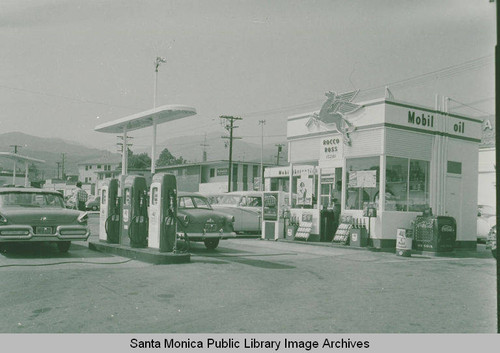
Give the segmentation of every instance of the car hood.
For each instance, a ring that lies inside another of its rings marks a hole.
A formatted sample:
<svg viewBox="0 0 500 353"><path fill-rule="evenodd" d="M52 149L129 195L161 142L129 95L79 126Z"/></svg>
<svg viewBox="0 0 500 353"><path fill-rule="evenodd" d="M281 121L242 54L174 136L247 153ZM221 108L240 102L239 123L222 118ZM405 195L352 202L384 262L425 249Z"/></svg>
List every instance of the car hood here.
<svg viewBox="0 0 500 353"><path fill-rule="evenodd" d="M59 224L74 223L81 213L80 211L62 208L36 208L14 207L12 208L4 208L0 210L0 213L7 219L8 223L19 224L48 224L56 222Z"/></svg>

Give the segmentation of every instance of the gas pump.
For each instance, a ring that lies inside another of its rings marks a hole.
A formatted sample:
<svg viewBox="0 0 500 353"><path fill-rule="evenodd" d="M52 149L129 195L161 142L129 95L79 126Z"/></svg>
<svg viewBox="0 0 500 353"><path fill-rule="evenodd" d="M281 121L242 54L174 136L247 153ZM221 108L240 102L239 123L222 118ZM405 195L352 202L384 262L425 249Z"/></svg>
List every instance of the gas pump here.
<svg viewBox="0 0 500 353"><path fill-rule="evenodd" d="M129 175L125 179L122 189L123 194L122 213L122 219L120 233L120 244L125 245L129 245L132 247L146 247L147 245L148 230L147 201L147 189L146 180L143 176Z"/></svg>
<svg viewBox="0 0 500 353"><path fill-rule="evenodd" d="M120 219L120 208L118 194L118 179L108 179L110 180L105 180L101 188L100 215L99 238L100 240L115 244L119 243Z"/></svg>
<svg viewBox="0 0 500 353"><path fill-rule="evenodd" d="M161 252L172 252L175 248L177 216L177 198L176 179L173 174L159 173L153 176L150 192L149 217L150 218L149 227L148 247L153 248L157 248Z"/></svg>

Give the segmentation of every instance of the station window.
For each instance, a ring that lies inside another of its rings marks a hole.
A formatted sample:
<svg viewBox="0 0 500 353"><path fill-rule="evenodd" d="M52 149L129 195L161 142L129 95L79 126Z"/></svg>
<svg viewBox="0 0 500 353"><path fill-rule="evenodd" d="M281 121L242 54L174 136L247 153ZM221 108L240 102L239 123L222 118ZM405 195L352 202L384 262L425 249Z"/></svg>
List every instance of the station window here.
<svg viewBox="0 0 500 353"><path fill-rule="evenodd" d="M456 174L462 174L462 164L461 162L447 161L447 173Z"/></svg>
<svg viewBox="0 0 500 353"><path fill-rule="evenodd" d="M430 163L426 161L395 157L387 157L386 162L386 183L385 206L385 210L390 211L415 211L419 212L423 211L429 207L429 173Z"/></svg>
<svg viewBox="0 0 500 353"><path fill-rule="evenodd" d="M346 209L355 210L360 210L366 207L378 207L374 202L379 190L379 157L368 157L364 158L346 159L346 166L347 170L346 175Z"/></svg>
<svg viewBox="0 0 500 353"><path fill-rule="evenodd" d="M215 168L210 168L210 178L214 178L215 176Z"/></svg>

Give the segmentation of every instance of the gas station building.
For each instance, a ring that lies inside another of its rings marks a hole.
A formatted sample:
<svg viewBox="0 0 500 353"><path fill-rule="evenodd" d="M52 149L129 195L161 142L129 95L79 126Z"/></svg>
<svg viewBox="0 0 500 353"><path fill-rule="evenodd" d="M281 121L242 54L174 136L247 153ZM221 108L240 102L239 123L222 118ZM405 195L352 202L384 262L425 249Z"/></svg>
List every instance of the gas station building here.
<svg viewBox="0 0 500 353"><path fill-rule="evenodd" d="M339 205L341 216L350 216L367 226L371 246L378 248L395 248L397 229L411 227L411 222L429 208L433 215L453 217L456 221L456 249L476 249L476 224L478 193L478 151L482 130L482 123L480 119L448 113L445 100L436 98L436 108L431 108L384 98L357 103L360 108L344 117L353 128L348 135L351 143L345 143L346 136L330 125L315 123L312 113L290 116L287 121L288 167L268 168L265 172L265 190L281 190L293 194L297 194L300 201L301 188L309 186L311 197L302 199L299 205L294 201L289 213L301 219L305 213L312 222L311 234L319 234L320 210L330 207L334 202ZM370 213L371 217L367 217L367 209L375 210Z"/></svg>

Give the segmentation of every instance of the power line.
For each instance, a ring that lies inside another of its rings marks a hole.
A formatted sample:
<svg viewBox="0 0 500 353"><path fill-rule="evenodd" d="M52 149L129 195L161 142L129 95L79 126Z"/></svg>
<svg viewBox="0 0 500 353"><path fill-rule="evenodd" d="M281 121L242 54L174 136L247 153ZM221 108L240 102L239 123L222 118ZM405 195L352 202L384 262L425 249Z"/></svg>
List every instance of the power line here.
<svg viewBox="0 0 500 353"><path fill-rule="evenodd" d="M461 106L465 106L474 110L482 113L488 115L492 115L492 114L479 109L475 108L472 106L468 104L460 102L452 98L447 97L450 99L450 100L455 102L461 105Z"/></svg>

